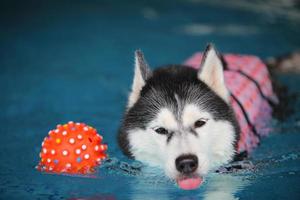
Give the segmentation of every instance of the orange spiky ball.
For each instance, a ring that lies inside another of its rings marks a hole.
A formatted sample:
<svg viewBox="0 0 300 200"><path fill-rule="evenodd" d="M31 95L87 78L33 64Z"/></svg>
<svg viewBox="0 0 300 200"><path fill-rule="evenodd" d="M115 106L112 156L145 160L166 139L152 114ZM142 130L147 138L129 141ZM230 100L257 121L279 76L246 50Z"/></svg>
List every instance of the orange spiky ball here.
<svg viewBox="0 0 300 200"><path fill-rule="evenodd" d="M36 168L40 171L55 173L80 174L84 174L91 173L95 171L95 167L100 165L102 160L106 158L107 156L105 152L107 149L107 145L102 143L103 137L97 133L96 129L82 123L69 122L69 123L62 125L57 125L57 129L49 131L48 136L44 138L40 155L41 160Z"/></svg>

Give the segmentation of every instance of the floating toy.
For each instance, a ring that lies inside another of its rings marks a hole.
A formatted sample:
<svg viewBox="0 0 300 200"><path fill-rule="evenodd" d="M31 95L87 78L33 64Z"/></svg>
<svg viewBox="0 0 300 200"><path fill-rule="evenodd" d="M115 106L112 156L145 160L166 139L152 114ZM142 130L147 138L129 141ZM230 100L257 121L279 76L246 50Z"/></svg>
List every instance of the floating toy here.
<svg viewBox="0 0 300 200"><path fill-rule="evenodd" d="M82 123L78 123L70 122L63 125L57 125L57 129L49 131L49 135L43 139L41 151L39 155L41 160L36 168L40 171L55 173L80 174L84 174L91 173L95 171L95 167L100 165L102 160L106 158L107 156L105 152L107 149L107 145L102 143L103 137L97 133L96 129Z"/></svg>

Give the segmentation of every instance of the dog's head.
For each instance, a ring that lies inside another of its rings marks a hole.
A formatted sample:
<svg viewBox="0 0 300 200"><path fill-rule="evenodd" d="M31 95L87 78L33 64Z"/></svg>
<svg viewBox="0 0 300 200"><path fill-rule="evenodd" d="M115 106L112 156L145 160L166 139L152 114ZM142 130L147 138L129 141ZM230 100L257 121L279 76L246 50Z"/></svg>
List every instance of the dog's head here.
<svg viewBox="0 0 300 200"><path fill-rule="evenodd" d="M140 50L135 52L135 73L131 92L129 96L128 105L119 133L118 140L120 146L124 153L129 156L146 163L162 167L165 171L167 176L177 181L180 187L184 189L192 189L199 186L202 180L201 178L211 170L216 168L230 161L235 153L235 146L238 133L238 126L232 110L229 104L229 93L224 82L223 68L221 60L217 53L210 44L204 54L201 65L201 70L198 71L188 67L173 65L155 70L151 71Z"/></svg>

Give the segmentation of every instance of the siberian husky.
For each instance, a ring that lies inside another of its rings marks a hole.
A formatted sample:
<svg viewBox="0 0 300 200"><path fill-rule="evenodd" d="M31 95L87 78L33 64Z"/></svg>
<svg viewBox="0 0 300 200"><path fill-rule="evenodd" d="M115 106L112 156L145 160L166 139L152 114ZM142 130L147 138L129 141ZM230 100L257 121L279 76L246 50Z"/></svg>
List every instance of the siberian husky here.
<svg viewBox="0 0 300 200"><path fill-rule="evenodd" d="M204 177L211 171L219 167L232 161L236 153L236 146L239 138L240 128L232 108L229 102L230 94L225 84L223 70L223 61L213 46L209 45L204 52L200 70L196 70L182 65L169 65L152 71L149 67L141 51L139 50L135 52L135 69L132 90L129 96L127 107L118 135L118 142L124 154L131 158L141 161L153 166L157 166L163 168L166 174L170 179L175 180L180 188L185 189L194 189L200 186Z"/></svg>

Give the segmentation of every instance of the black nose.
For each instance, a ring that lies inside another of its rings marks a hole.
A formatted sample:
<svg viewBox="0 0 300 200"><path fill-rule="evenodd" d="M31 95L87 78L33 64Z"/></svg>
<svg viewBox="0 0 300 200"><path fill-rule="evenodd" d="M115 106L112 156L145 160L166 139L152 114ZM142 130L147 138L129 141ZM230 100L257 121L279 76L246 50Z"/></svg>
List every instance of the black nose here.
<svg viewBox="0 0 300 200"><path fill-rule="evenodd" d="M186 155L182 155L178 157L175 161L176 167L178 171L185 174L189 174L194 172L197 169L198 165L198 160L197 156L190 154Z"/></svg>

